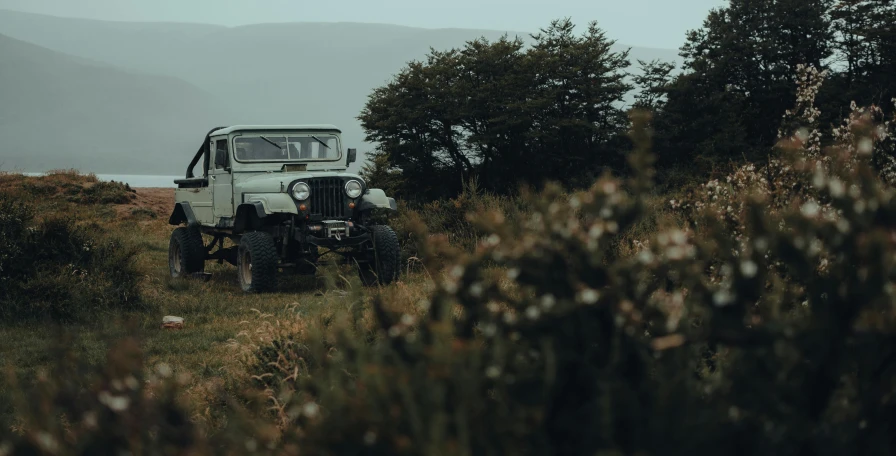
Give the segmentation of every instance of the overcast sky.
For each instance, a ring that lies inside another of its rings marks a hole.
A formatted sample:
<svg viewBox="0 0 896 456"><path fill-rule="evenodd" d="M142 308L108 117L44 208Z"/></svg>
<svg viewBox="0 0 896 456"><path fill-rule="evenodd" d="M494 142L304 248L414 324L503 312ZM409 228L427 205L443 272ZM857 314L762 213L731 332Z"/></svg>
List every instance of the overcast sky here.
<svg viewBox="0 0 896 456"><path fill-rule="evenodd" d="M429 28L470 28L533 32L546 26L551 19L570 17L580 28L593 19L614 39L623 44L676 49L683 43L685 31L699 27L710 9L727 4L725 0L418 0L251 0L0 0L0 8L70 17L131 21L169 21L219 24L233 26L253 23L306 21L321 22L363 22L386 23Z"/></svg>

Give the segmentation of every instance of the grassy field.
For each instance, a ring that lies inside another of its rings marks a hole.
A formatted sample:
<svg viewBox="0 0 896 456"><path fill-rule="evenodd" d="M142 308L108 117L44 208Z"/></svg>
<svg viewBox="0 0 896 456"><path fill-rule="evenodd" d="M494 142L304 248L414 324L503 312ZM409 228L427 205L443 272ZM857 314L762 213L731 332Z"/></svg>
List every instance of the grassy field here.
<svg viewBox="0 0 896 456"><path fill-rule="evenodd" d="M240 350L242 344L264 337L273 325L325 317L337 309L361 305L369 299L370 291L363 288L355 270L349 267L326 266L315 277L282 275L279 291L271 294L247 295L239 288L235 268L228 264L207 263L210 280L174 280L169 277L167 258L169 236L174 227L167 224L168 207L173 196L173 189L137 189L122 203L75 203L63 192L78 185L91 186L91 180L70 173L48 178L34 178L15 175L0 176L0 191L21 196L39 207L38 216L68 212L83 223L93 223L107 234L139 249L135 262L141 276L140 297L149 310L102 314L88 321L64 324L39 321L7 322L0 326L0 363L26 381L53 361L51 347L66 333L79 353L92 364L103 365L109 345L127 335L140 339L148 367L166 363L174 372L190 376L187 394L198 408L204 408L213 388L230 389L245 386L247 376ZM426 275L411 273L382 292L406 297L391 302L417 302L432 286ZM167 315L183 317L186 323L182 330L161 329L162 318ZM55 179L52 190L40 189L51 185L49 179Z"/></svg>

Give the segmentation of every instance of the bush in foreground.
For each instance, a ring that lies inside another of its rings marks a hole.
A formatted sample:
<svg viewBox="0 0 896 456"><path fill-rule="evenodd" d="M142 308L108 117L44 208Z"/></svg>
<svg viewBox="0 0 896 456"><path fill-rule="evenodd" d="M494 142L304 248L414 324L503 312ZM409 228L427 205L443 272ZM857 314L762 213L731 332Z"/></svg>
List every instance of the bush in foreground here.
<svg viewBox="0 0 896 456"><path fill-rule="evenodd" d="M826 151L808 152L802 131L786 137L776 152L792 183L805 197L769 210L775 196L752 184L737 192L739 229L712 204L694 210L692 227L659 227L631 257L618 258L613 240L645 218L652 173L647 136L633 137L640 148L630 161L638 175L628 183L605 177L585 192L566 197L556 187L533 199L529 221L508 224L500 212L483 213L474 219L488 235L473 255L454 252L457 264L422 307L421 315L390 313L385 302L373 302L381 336L370 347L352 314L298 344L273 346L285 352L268 368L282 379L269 390L286 441L293 441L307 454L681 454L722 453L753 454L888 454L896 449L891 433L896 425L896 313L894 309L896 193L882 178L866 145L882 144L891 132L865 117L849 124L859 150L846 141Z"/></svg>
<svg viewBox="0 0 896 456"><path fill-rule="evenodd" d="M115 309L126 310L142 308L138 292L140 276L132 262L138 251L114 239L105 237L69 218L51 213L46 218L36 219L34 207L6 194L0 194L0 291L0 319L10 322L39 319L67 321L89 318Z"/></svg>

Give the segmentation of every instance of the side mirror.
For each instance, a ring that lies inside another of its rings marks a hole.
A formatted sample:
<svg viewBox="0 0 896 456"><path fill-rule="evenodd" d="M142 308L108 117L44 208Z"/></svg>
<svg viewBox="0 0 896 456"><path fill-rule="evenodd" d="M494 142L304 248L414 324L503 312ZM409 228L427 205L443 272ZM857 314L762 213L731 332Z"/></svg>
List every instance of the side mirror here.
<svg viewBox="0 0 896 456"><path fill-rule="evenodd" d="M223 150L217 150L215 156L215 167L220 168L227 169L227 151Z"/></svg>
<svg viewBox="0 0 896 456"><path fill-rule="evenodd" d="M356 161L357 157L357 152L355 148L350 148L348 149L347 150L347 160L346 164L347 166Z"/></svg>

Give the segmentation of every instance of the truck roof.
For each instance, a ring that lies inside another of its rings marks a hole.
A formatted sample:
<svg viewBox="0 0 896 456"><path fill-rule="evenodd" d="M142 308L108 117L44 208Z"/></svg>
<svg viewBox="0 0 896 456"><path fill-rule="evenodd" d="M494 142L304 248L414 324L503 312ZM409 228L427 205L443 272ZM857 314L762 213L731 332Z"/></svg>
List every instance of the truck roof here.
<svg viewBox="0 0 896 456"><path fill-rule="evenodd" d="M327 131L341 133L340 129L334 125L328 124L307 124L303 125L237 125L217 130L210 134L213 136L223 135L241 131Z"/></svg>

